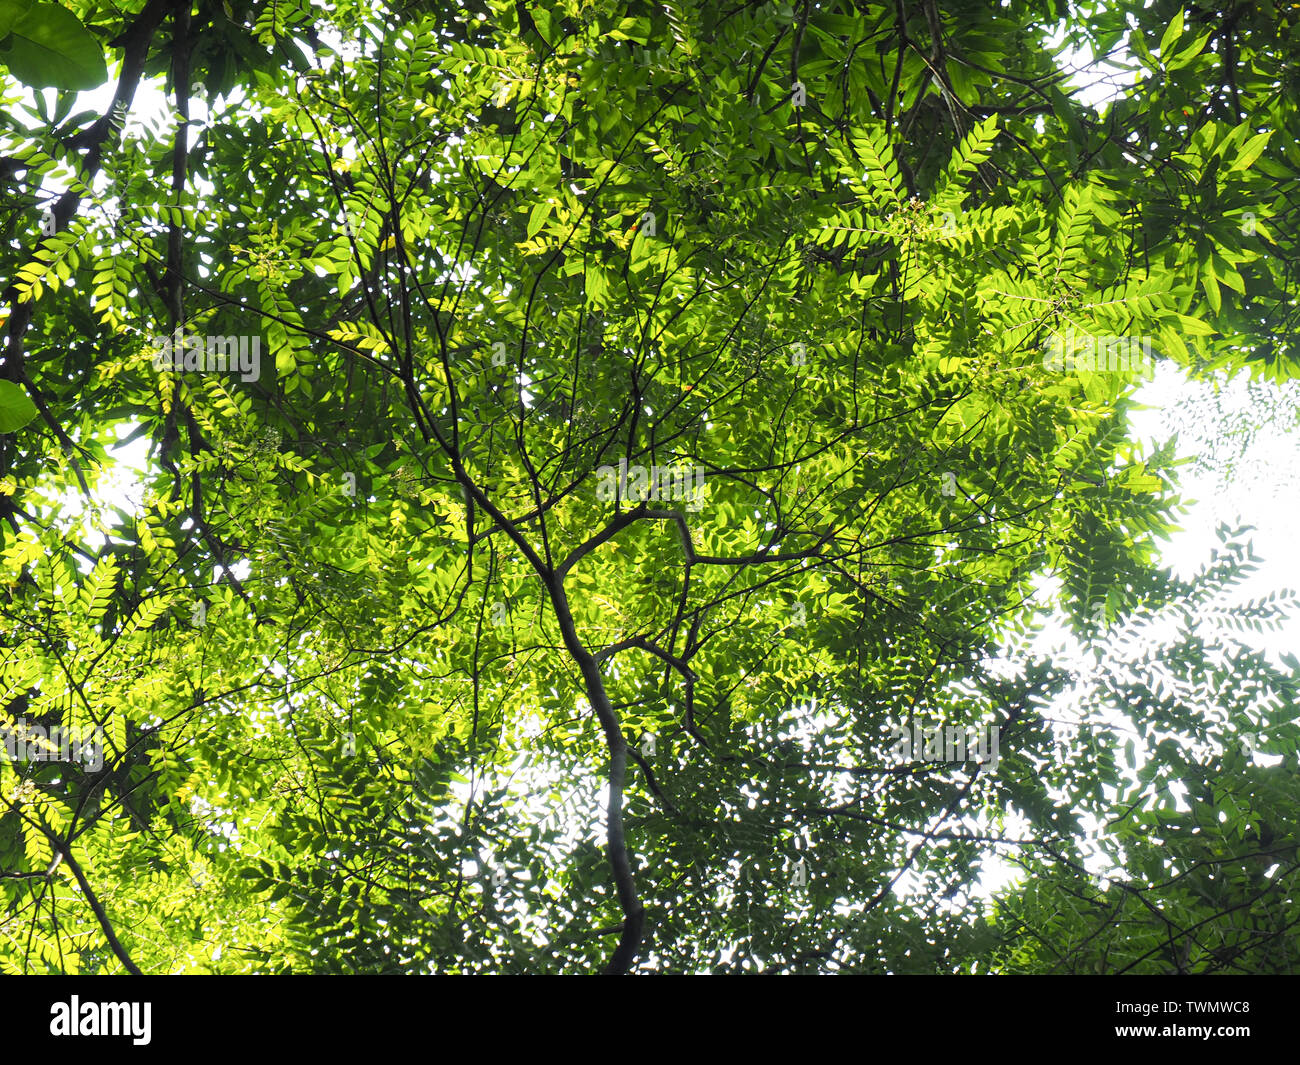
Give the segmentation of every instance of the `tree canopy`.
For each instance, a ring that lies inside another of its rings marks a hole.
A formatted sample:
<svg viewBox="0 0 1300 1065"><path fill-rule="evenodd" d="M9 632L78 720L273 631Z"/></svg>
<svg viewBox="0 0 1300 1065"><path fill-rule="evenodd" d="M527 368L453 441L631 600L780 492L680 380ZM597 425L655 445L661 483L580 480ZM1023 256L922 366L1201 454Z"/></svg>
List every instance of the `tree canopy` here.
<svg viewBox="0 0 1300 1065"><path fill-rule="evenodd" d="M1133 396L1155 360L1280 383L1295 377L1300 5L1139 3L621 0L416 4L135 0L116 6L0 0L3 341L0 384L0 724L93 731L104 757L0 759L0 969L11 972L1285 972L1297 954L1296 676L1234 635L1285 617L1291 596L1222 604L1252 564L1247 531L1223 528L1220 552L1189 582L1160 568L1158 543L1178 522L1176 441L1145 452L1130 431ZM916 727L998 732L990 763L899 754L898 733ZM1035 651L1046 580L1086 662ZM149 442L139 504L108 490L120 442ZM1068 70L1118 70L1111 100L1092 105ZM1000 865L1018 873L986 903L980 879Z"/></svg>

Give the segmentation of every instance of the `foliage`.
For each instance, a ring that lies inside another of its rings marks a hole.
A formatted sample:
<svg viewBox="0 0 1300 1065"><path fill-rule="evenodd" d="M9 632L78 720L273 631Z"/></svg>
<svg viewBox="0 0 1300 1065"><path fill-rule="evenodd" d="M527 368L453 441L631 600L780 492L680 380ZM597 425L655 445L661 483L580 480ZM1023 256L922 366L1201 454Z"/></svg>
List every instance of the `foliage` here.
<svg viewBox="0 0 1300 1065"><path fill-rule="evenodd" d="M1072 886L1090 838L1085 823L1174 780L1228 819L1153 806L1120 821L1106 852L1177 902L1179 935L1202 908L1265 904L1243 881L1194 896L1185 868L1280 816L1292 797L1278 771L1218 755L1232 785L1217 792L1174 737L1222 741L1201 719L1253 676L1270 713L1242 706L1231 721L1271 729L1295 703L1292 678L1240 654L1184 705L1139 678L1126 689L1153 745L1134 784L1107 743L1045 763L1057 739L1043 712L1073 682L1070 668L1030 657L1001 670L996 649L1034 623L1036 581L1053 574L1075 629L1133 619L1153 601L1200 602L1155 570L1155 542L1174 522L1174 451L1142 454L1126 432L1137 372L1047 364L1044 347L1067 334L1137 337L1193 374L1221 367L1292 376L1294 99L1270 90L1296 30L1262 7L1173 19L1169 3L1081 11L1068 33L1104 55L1132 14L1136 84L1100 113L1073 100L1044 41L1061 15L1055 5L631 2L437 5L163 4L130 11L70 5L118 65L111 109L75 115L70 75L54 103L8 88L1 146L7 336L0 376L36 410L0 438L1 682L5 718L103 729L105 766L0 762L0 965L10 971L961 971L1058 965L1024 940L1026 927L1093 972L1110 957L1085 925L1126 897L1060 916L1045 891ZM997 769L892 758L891 724L1002 728ZM166 369L159 344L180 335L257 341L261 365L245 373ZM133 511L103 500L112 446L126 435L152 442L145 495ZM974 889L991 853L1018 853L1036 879L981 917ZM1112 954L1135 968L1169 925L1134 930ZM1189 677L1206 669L1213 643L1188 637L1177 651ZM1164 874L1142 842L1155 819L1171 827ZM1225 933L1212 947L1249 966L1257 941ZM156 123L134 116L150 85L168 101Z"/></svg>

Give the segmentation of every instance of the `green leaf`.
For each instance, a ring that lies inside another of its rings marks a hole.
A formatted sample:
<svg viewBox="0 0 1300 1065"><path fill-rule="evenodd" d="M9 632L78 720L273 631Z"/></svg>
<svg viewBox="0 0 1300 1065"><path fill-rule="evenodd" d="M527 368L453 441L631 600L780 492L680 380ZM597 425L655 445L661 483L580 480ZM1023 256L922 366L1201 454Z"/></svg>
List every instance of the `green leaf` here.
<svg viewBox="0 0 1300 1065"><path fill-rule="evenodd" d="M15 23L23 17L31 7L31 0L0 0L0 37L7 36L11 31Z"/></svg>
<svg viewBox="0 0 1300 1065"><path fill-rule="evenodd" d="M24 390L11 381L0 381L0 433L12 433L32 421L38 414L37 408Z"/></svg>
<svg viewBox="0 0 1300 1065"><path fill-rule="evenodd" d="M1184 15L1182 10L1180 9L1162 35L1159 46L1160 56L1162 60L1169 58L1169 49L1182 34L1184 23Z"/></svg>
<svg viewBox="0 0 1300 1065"><path fill-rule="evenodd" d="M1222 301L1218 282L1213 269L1212 260L1206 260L1202 272L1201 280L1210 306L1216 314L1221 311Z"/></svg>
<svg viewBox="0 0 1300 1065"><path fill-rule="evenodd" d="M1195 336L1204 336L1213 335L1216 331L1213 326L1199 319L1187 315L1178 314L1174 315L1184 333Z"/></svg>
<svg viewBox="0 0 1300 1065"><path fill-rule="evenodd" d="M1129 38L1129 42L1133 50L1148 69L1156 70L1157 64L1146 44L1140 31L1134 31Z"/></svg>
<svg viewBox="0 0 1300 1065"><path fill-rule="evenodd" d="M1261 154L1273 132L1271 130L1259 134L1252 138L1243 145L1228 169L1229 173L1247 169Z"/></svg>
<svg viewBox="0 0 1300 1065"><path fill-rule="evenodd" d="M109 78L102 49L97 40L74 15L59 5L42 3L34 6L13 26L13 48L5 58L12 75L34 88L51 87L74 90L92 89L101 85Z"/></svg>
<svg viewBox="0 0 1300 1065"><path fill-rule="evenodd" d="M1213 31L1207 31L1195 40L1187 47L1168 60L1165 68L1170 71L1179 69L1187 65L1203 51L1209 39L1213 35Z"/></svg>
<svg viewBox="0 0 1300 1065"><path fill-rule="evenodd" d="M530 213L527 226L526 235L528 239L532 239L544 225L551 211L551 206L548 201L542 200L535 204Z"/></svg>
<svg viewBox="0 0 1300 1065"><path fill-rule="evenodd" d="M1069 98L1053 85L1048 90L1053 111L1056 116L1066 127L1070 134L1073 143L1083 144L1085 137L1082 126Z"/></svg>

